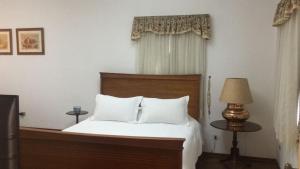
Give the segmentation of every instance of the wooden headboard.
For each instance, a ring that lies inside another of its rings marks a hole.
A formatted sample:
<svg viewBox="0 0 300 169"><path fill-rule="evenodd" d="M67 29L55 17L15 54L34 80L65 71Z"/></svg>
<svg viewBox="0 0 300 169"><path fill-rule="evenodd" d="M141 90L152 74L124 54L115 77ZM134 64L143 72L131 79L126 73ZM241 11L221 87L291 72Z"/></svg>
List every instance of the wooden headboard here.
<svg viewBox="0 0 300 169"><path fill-rule="evenodd" d="M119 97L124 97L141 96L159 98L167 99L168 98L176 98L184 96L189 95L190 98L188 108L188 114L198 120L199 118L200 91L200 85L201 75L156 75L126 74L110 73L106 73L100 72L101 78L100 89L102 94L114 96Z"/></svg>

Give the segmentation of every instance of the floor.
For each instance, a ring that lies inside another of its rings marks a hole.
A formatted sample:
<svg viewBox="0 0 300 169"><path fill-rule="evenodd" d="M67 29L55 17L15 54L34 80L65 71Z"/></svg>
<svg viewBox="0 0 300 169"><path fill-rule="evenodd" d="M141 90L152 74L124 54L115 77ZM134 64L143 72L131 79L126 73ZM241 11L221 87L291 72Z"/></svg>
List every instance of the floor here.
<svg viewBox="0 0 300 169"><path fill-rule="evenodd" d="M197 165L197 169L231 169L229 168L224 166L224 163L219 162L227 157L228 156L223 154L203 153L201 157L199 159ZM246 160L248 164L252 164L250 165L243 165L240 167L237 168L239 169L278 169L277 163L276 161L272 159L268 159L256 158L245 157L245 162Z"/></svg>

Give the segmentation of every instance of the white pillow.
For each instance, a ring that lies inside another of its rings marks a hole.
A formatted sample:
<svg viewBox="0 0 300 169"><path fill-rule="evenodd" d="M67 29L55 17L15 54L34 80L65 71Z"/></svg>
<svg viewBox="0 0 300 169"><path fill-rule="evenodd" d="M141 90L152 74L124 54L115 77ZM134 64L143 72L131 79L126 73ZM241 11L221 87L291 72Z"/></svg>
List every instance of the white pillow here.
<svg viewBox="0 0 300 169"><path fill-rule="evenodd" d="M101 121L99 120L108 121L115 121L130 122L134 122L137 120L138 110L140 104L143 97L141 96L126 98L121 98L105 95L100 94L96 95L96 105L93 117L91 119L95 121Z"/></svg>
<svg viewBox="0 0 300 169"><path fill-rule="evenodd" d="M141 116L139 120L140 123L161 123L180 124L184 124L188 122L188 106L189 96L179 98L175 99L166 99L150 98L146 98L144 97L142 101L142 111Z"/></svg>

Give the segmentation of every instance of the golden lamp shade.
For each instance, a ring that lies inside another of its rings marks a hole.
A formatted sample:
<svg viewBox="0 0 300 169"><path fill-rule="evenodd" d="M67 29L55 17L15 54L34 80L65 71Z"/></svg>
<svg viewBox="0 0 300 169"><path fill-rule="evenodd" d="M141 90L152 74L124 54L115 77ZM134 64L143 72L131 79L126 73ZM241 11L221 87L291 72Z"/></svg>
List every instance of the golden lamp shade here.
<svg viewBox="0 0 300 169"><path fill-rule="evenodd" d="M249 112L248 112L243 108L243 104L248 104L253 102L248 82L249 81L245 78L227 78L225 81L223 89L220 97L220 101L228 103L226 108L222 113L223 117L227 120L229 125L232 126L242 126L244 121L246 121L249 117Z"/></svg>

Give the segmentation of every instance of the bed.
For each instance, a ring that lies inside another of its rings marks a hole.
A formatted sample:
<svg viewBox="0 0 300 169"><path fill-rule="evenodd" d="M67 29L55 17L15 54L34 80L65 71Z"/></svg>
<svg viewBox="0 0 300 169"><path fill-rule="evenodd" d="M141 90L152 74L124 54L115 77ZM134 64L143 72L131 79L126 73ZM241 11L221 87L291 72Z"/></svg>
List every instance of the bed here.
<svg viewBox="0 0 300 169"><path fill-rule="evenodd" d="M191 161L201 153L201 143L197 143L200 134L199 123L194 120L199 118L200 75L139 75L127 74L101 73L100 93L120 97L142 96L164 98L174 98L189 95L190 99L188 107L188 112L191 117L188 126L181 126L162 124L150 124L151 131L146 132L150 125L139 124L138 131L135 126L138 124L132 124L109 122L95 123L89 119L82 122L63 131L47 129L25 128L20 128L20 139L21 169L94 169L98 168L105 169L136 169L140 168L147 169L191 169ZM110 127L111 131L107 134L105 130L98 129L104 126L118 126L121 130L112 130L116 127ZM159 132L153 132L155 128ZM127 132L131 130L135 130L135 132ZM162 132L167 129L169 132ZM176 132L181 130L186 132ZM182 164L184 160L186 164Z"/></svg>

